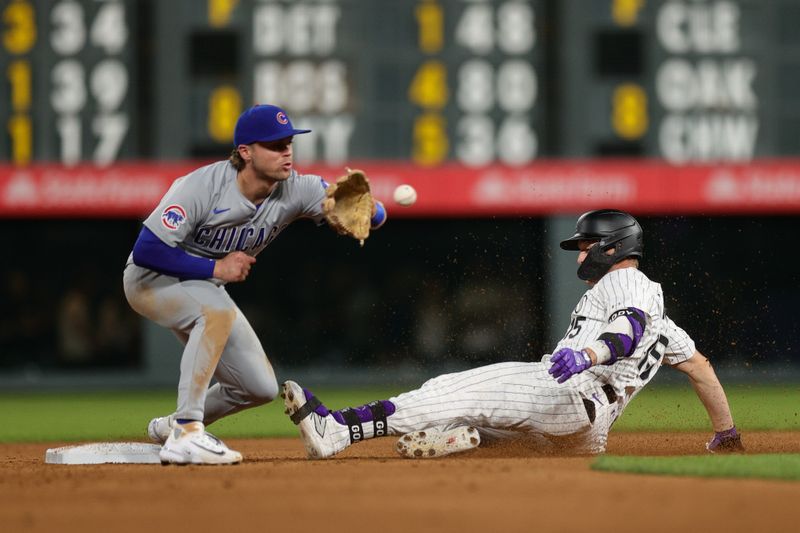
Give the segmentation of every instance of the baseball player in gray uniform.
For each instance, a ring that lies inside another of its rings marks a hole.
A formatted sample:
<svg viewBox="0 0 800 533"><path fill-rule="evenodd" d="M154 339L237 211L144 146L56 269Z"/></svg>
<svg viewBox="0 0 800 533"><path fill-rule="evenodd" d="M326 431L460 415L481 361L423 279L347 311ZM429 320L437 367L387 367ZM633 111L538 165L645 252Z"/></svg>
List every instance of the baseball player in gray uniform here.
<svg viewBox="0 0 800 533"><path fill-rule="evenodd" d="M230 464L241 462L242 456L205 430L205 426L227 415L272 401L279 392L275 374L253 329L225 289L225 283L245 281L256 261L256 256L292 222L305 217L319 224L323 222L322 204L327 184L320 176L298 174L293 167L292 136L311 131L294 128L284 110L272 105L257 105L241 114L234 130L234 150L230 159L207 165L177 179L145 222L127 263L123 277L125 294L134 311L173 331L183 344L176 413L151 420L147 430L152 440L164 444L160 452L161 463ZM381 202L375 202L371 228L382 226L387 214ZM217 383L209 387L213 377Z"/></svg>
<svg viewBox="0 0 800 533"><path fill-rule="evenodd" d="M578 251L578 276L591 286L575 306L567 332L554 351L539 362L500 363L434 378L416 390L354 408L330 411L313 394L293 381L284 382L282 394L291 420L298 425L310 459L331 457L359 440L386 435L401 435L395 448L402 455L413 458L436 457L477 447L482 440L524 439L540 449L580 454L595 454L605 452L609 429L633 398L648 384L663 362L687 374L711 419L715 435L706 446L711 452L742 450L741 439L734 425L724 391L707 359L697 352L691 338L665 315L661 286L637 269L643 248L641 225L630 215L613 209L587 212L578 219L575 235L561 242L562 249Z"/></svg>

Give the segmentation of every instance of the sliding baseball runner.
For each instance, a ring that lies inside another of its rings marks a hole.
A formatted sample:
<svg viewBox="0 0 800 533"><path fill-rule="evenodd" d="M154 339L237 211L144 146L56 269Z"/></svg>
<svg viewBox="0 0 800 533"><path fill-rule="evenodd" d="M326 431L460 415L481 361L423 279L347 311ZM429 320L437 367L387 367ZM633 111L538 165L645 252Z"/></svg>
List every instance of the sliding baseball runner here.
<svg viewBox="0 0 800 533"><path fill-rule="evenodd" d="M628 213L612 210L589 211L578 219L575 235L561 242L562 249L578 251L578 277L591 285L572 311L569 327L551 355L547 355L539 362L513 362L496 364L434 378L413 391L358 407L330 411L309 391L292 381L284 382L282 394L290 417L299 427L309 458L328 458L359 441L377 436L398 435L397 451L407 457L435 457L474 448L483 440L527 439L534 447L581 454L604 453L610 428L633 398L651 381L663 361L686 373L706 406L716 433L708 446L711 451L741 450L741 441L732 420L725 395L708 361L696 351L692 338L665 316L662 289L638 268L643 249L642 229Z"/></svg>

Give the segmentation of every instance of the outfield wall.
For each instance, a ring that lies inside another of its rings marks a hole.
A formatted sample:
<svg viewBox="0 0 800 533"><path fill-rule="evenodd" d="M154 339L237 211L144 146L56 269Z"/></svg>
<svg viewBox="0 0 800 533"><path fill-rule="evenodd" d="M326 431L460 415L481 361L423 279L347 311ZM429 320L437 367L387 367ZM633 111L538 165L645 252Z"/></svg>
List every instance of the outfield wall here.
<svg viewBox="0 0 800 533"><path fill-rule="evenodd" d="M394 218L363 246L302 221L291 227L260 256L249 281L228 288L256 329L266 350L282 376L306 375L323 382L415 382L434 373L506 360L536 360L564 333L570 311L584 287L575 277L575 255L558 249L557 241L572 231L574 215L459 218ZM0 219L10 257L2 265L4 315L0 318L0 388L175 386L180 348L170 333L139 318L127 307L121 287L121 272L140 225L135 219ZM800 285L791 245L797 225L796 216L640 216L647 236L646 255L641 267L664 287L668 313L696 339L699 348L721 369L743 380L790 379L800 362L794 342L800 332L792 310L800 294Z"/></svg>

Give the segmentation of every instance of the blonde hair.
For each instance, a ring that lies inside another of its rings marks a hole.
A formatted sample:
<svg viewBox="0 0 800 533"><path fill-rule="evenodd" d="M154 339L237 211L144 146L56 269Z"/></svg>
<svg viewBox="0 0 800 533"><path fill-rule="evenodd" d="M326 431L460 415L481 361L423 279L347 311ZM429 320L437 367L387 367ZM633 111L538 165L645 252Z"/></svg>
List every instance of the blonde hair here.
<svg viewBox="0 0 800 533"><path fill-rule="evenodd" d="M229 157L229 162L238 172L244 169L246 165L246 161L242 158L238 151L238 147L234 148Z"/></svg>

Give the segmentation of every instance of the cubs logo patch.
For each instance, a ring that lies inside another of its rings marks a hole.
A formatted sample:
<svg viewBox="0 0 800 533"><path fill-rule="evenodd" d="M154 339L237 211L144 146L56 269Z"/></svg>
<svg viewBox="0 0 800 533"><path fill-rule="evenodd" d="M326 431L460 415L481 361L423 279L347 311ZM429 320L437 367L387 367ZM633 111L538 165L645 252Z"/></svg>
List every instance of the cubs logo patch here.
<svg viewBox="0 0 800 533"><path fill-rule="evenodd" d="M288 124L288 118L284 112L282 111L281 111L277 113L276 118L279 123L284 125Z"/></svg>
<svg viewBox="0 0 800 533"><path fill-rule="evenodd" d="M169 206L162 212L161 219L163 225L170 230L175 230L186 221L186 212L182 206L175 204Z"/></svg>

